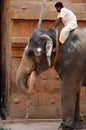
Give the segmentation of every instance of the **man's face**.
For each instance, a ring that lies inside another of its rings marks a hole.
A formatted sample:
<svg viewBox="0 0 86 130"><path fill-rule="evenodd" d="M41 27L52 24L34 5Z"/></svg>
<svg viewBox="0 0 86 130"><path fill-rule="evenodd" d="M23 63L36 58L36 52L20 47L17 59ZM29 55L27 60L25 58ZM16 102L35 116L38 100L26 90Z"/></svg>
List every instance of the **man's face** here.
<svg viewBox="0 0 86 130"><path fill-rule="evenodd" d="M60 12L61 10L61 9L58 5L56 8L57 12Z"/></svg>

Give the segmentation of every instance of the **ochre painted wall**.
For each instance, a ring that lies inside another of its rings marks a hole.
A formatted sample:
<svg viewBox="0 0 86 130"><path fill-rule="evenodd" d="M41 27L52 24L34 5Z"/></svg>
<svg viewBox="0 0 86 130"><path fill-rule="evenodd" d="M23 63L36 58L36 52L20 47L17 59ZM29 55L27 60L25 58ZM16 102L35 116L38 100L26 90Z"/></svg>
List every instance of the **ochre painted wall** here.
<svg viewBox="0 0 86 130"><path fill-rule="evenodd" d="M10 51L11 49L10 56L11 60L10 67L10 83L7 87L7 96L10 98L7 98L7 107L8 113L11 118L25 118L26 112L26 110L27 98L22 94L18 90L16 86L15 80L16 72L20 63L23 52L25 46L28 42L28 39L30 35L35 28L37 28L38 21L40 13L41 4L41 0L10 0L10 36L9 34L10 40ZM61 118L61 107L60 90L61 82L59 78L58 79L58 75L52 67L51 69L45 72L38 77L36 85L36 89L37 93L32 97L31 96L29 108L30 118ZM74 11L77 16L79 26L86 26L86 0L62 0L65 6ZM50 27L56 18L57 17L57 13L54 7L55 2L58 2L55 0L46 0L46 2L44 16L42 24L42 27ZM82 114L86 113L86 89L82 88L81 95L81 112Z"/></svg>

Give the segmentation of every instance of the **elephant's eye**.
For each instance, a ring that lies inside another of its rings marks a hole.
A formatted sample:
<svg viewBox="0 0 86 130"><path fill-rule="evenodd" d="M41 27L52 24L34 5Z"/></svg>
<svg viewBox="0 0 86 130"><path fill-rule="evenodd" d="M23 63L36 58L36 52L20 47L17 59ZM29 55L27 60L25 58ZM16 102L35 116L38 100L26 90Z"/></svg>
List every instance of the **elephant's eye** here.
<svg viewBox="0 0 86 130"><path fill-rule="evenodd" d="M45 40L41 38L39 42L40 45L43 45L47 42Z"/></svg>

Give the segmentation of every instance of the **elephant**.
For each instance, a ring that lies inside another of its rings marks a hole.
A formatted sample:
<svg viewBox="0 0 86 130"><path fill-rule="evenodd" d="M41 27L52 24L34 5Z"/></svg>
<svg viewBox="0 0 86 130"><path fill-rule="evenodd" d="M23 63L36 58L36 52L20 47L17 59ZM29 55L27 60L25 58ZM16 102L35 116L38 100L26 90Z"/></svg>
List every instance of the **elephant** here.
<svg viewBox="0 0 86 130"><path fill-rule="evenodd" d="M35 81L38 75L44 71L48 69L54 65L55 70L58 72L62 82L61 89L61 95L62 115L62 122L60 126L61 129L64 130L74 130L74 128L82 128L83 126L82 122L80 118L80 91L82 86L86 86L86 27L79 27L76 29L71 31L68 37L64 43L65 44L59 45L59 51L57 60L55 66L54 64L54 60L56 52L55 48L56 48L56 31L49 28L43 28L35 29L32 33L31 35L28 43L24 50L23 56L17 72L16 79L16 83L17 85L24 94L28 95L31 93L29 92L34 93L34 89ZM57 35L60 35L60 31L62 30L58 30L59 34Z"/></svg>

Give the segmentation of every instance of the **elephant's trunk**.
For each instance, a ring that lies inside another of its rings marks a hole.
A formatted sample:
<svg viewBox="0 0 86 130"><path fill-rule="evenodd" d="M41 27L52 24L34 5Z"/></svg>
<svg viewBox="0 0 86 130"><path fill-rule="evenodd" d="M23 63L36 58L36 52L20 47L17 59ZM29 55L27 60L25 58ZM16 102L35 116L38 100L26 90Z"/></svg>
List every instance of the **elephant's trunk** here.
<svg viewBox="0 0 86 130"><path fill-rule="evenodd" d="M27 81L27 86L29 86L28 92L27 90L28 95L33 95L35 92L35 85L36 81L37 73L36 71L32 71L32 72L28 80Z"/></svg>
<svg viewBox="0 0 86 130"><path fill-rule="evenodd" d="M32 60L29 58L28 57L24 52L21 63L18 69L16 77L16 82L17 86L21 91L23 93L27 95L28 94L29 95L33 94L34 90L35 81L36 77L36 72L34 70L34 64L33 60Z"/></svg>

